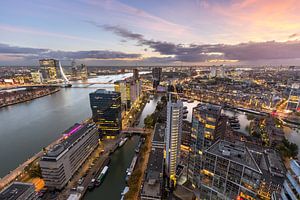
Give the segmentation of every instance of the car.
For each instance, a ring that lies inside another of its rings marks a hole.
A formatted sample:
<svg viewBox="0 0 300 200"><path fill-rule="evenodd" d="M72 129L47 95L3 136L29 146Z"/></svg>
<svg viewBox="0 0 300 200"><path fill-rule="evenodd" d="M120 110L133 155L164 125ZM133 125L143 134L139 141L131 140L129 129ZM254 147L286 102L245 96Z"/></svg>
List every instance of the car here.
<svg viewBox="0 0 300 200"><path fill-rule="evenodd" d="M80 178L78 181L78 185L81 185L83 182L84 178Z"/></svg>

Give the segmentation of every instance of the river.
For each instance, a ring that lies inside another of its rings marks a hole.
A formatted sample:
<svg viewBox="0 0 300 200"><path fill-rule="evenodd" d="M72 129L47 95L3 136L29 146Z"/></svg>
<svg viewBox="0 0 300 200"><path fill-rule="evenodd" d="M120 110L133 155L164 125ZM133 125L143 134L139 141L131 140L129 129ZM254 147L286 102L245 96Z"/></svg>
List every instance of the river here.
<svg viewBox="0 0 300 200"><path fill-rule="evenodd" d="M62 132L77 122L79 122L91 116L91 111L89 101L89 93L99 88L114 90L114 84L108 84L106 85L93 85L86 88L66 88L54 94L40 98L27 102L5 107L0 109L0 177L4 176L19 165L53 141L60 137ZM112 79L112 82L123 79L132 75L132 73L125 73L127 74L110 75L89 79L90 82L106 82Z"/></svg>

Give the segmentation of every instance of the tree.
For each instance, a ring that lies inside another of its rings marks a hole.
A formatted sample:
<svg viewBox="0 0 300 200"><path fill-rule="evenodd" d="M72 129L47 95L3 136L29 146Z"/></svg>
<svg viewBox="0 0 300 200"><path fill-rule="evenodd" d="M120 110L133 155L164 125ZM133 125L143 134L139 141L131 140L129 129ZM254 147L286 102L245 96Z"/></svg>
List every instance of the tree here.
<svg viewBox="0 0 300 200"><path fill-rule="evenodd" d="M278 145L277 149L278 149L283 157L287 158L291 158L291 157L293 158L297 157L298 153L298 146L294 143L288 141L288 140L284 138L282 141L282 143Z"/></svg>
<svg viewBox="0 0 300 200"><path fill-rule="evenodd" d="M148 128L152 128L153 127L155 123L154 120L153 115L147 115L147 116L144 120L145 127Z"/></svg>

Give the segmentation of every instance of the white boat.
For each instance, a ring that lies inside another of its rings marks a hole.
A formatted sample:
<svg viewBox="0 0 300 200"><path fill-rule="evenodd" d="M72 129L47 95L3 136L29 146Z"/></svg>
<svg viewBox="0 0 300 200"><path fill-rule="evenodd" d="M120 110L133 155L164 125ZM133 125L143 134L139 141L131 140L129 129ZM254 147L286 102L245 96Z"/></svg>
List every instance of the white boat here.
<svg viewBox="0 0 300 200"><path fill-rule="evenodd" d="M127 185L122 192L121 195L121 200L123 200L125 195L129 190L129 188Z"/></svg>
<svg viewBox="0 0 300 200"><path fill-rule="evenodd" d="M120 142L119 143L119 147L123 146L127 140L129 138L122 138Z"/></svg>
<svg viewBox="0 0 300 200"><path fill-rule="evenodd" d="M108 166L105 166L98 177L96 181L96 186L100 186L101 182L102 183L105 176L108 170Z"/></svg>

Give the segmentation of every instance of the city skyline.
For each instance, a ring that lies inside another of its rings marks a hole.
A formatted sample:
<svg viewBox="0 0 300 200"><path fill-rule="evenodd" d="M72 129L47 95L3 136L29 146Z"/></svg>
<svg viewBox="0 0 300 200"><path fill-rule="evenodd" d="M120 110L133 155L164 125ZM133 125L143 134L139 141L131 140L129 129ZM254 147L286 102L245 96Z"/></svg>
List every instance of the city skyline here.
<svg viewBox="0 0 300 200"><path fill-rule="evenodd" d="M298 65L300 58L300 22L300 15L296 12L300 7L300 3L294 0L283 1L233 0L228 1L218 0L213 2L204 0L163 2L153 1L149 2L117 0L97 1L35 1L15 1L3 2L1 8L0 34L2 39L0 43L0 65L38 65L38 59L45 58L53 58L61 60L63 64L70 63L73 59L89 65L175 65L194 64L217 65L221 64L230 65Z"/></svg>

